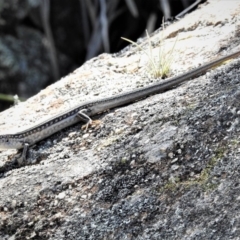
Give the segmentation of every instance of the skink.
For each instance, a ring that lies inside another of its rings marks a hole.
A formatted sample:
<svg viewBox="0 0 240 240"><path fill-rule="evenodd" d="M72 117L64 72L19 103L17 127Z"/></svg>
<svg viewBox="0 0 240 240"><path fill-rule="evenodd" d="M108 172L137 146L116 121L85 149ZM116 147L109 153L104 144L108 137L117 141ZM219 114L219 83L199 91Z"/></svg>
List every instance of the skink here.
<svg viewBox="0 0 240 240"><path fill-rule="evenodd" d="M97 100L82 103L43 122L25 130L17 133L11 134L0 135L0 149L23 149L22 157L25 161L28 147L38 142L63 129L80 121L87 122L87 125L91 123L90 117L104 111L130 103L148 96L159 93L165 91L182 83L193 78L205 73L208 70L230 59L235 58L240 55L240 51L236 52L212 61L194 69L175 77L172 77L157 83L131 91L121 94Z"/></svg>

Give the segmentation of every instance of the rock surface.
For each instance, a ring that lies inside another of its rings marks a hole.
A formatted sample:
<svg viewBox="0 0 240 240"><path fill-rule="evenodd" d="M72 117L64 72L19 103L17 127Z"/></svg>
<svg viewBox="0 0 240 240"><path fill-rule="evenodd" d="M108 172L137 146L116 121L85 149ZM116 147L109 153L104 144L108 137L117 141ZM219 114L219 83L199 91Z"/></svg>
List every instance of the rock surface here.
<svg viewBox="0 0 240 240"><path fill-rule="evenodd" d="M240 121L240 60L236 59L208 73L167 92L149 97L142 101L101 114L93 119L101 121L86 131L81 130L81 124L68 128L37 144L30 150L27 163L23 166L17 166L15 150L4 151L0 152L0 239L157 239L239 239L240 233L239 207L240 195L239 179L240 163L240 146L239 141ZM88 62L83 66L57 83L47 88L26 102L13 107L0 115L0 132L16 131L27 126L34 125L37 121L53 115L82 101L109 96L145 85L158 79L153 80L144 75L147 58L133 47L113 56L104 54ZM221 1L211 1L166 29L167 45L175 41L176 32L180 32L178 36L176 54L171 74L176 75L203 62L208 62L216 56L223 55L239 46L239 18L240 4L236 1L229 1L228 5L221 5ZM156 48L160 35L156 33L152 38Z"/></svg>

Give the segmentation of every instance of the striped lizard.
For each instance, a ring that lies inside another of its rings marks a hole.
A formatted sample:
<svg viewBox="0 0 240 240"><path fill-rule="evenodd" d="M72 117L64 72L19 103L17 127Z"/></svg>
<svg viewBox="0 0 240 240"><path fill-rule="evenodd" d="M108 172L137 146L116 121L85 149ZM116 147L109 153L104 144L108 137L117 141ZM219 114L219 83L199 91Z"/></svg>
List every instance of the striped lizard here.
<svg viewBox="0 0 240 240"><path fill-rule="evenodd" d="M130 103L148 96L162 92L200 75L206 73L206 71L230 59L237 58L240 54L240 50L212 61L189 71L178 76L169 78L160 82L117 95L97 100L82 103L32 127L26 129L26 130L12 134L0 135L0 149L23 149L21 158L25 161L28 148L32 145L69 126L81 121L91 124L92 121L90 117L104 111Z"/></svg>

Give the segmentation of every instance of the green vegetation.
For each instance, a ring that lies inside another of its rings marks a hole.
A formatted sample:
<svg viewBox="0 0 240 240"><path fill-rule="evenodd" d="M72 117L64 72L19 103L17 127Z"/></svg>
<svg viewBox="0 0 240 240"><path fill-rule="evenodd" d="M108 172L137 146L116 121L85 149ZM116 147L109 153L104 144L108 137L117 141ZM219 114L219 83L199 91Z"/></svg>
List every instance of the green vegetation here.
<svg viewBox="0 0 240 240"><path fill-rule="evenodd" d="M122 39L129 42L138 48L139 50L144 52L148 57L147 71L152 77L157 78L164 78L168 76L170 72L171 68L171 65L173 61L173 54L177 40L177 37L170 51L166 51L165 44L164 30L165 30L164 24L164 20L162 24L163 28L161 32L160 43L158 54L159 55L155 56L154 57L153 50L151 39L147 31L146 30L146 34L148 42L148 47L149 47L148 51L144 50L142 46L131 40L122 37Z"/></svg>
<svg viewBox="0 0 240 240"><path fill-rule="evenodd" d="M10 102L14 103L20 101L18 100L23 101L26 99L19 98L17 98L19 97L15 95L15 96L10 95L6 94L1 94L0 92L0 100L3 101Z"/></svg>
<svg viewBox="0 0 240 240"><path fill-rule="evenodd" d="M206 166L201 172L198 178L194 179L190 179L183 181L176 177L175 178L168 181L159 191L162 192L168 191L175 192L178 188L183 187L185 190L194 185L198 185L200 187L205 191L214 190L218 185L211 182L209 178L210 178L211 172L217 163L219 159L223 158L225 152L225 148L221 148L223 149L218 149L214 157L211 158Z"/></svg>

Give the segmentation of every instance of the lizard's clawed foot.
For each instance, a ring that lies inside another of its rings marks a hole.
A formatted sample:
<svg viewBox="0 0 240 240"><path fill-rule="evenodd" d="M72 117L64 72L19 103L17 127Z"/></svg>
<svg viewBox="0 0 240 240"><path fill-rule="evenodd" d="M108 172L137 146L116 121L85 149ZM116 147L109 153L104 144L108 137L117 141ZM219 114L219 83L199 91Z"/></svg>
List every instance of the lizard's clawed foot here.
<svg viewBox="0 0 240 240"><path fill-rule="evenodd" d="M91 120L93 121L89 122L81 127L81 129L87 131L89 126L92 126L90 127L94 128L98 127L101 123L101 121L99 120Z"/></svg>

